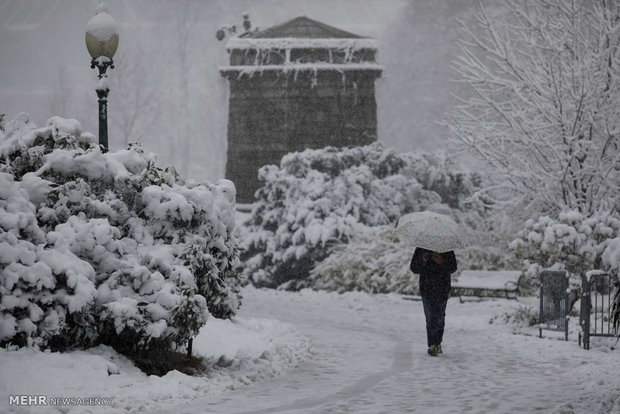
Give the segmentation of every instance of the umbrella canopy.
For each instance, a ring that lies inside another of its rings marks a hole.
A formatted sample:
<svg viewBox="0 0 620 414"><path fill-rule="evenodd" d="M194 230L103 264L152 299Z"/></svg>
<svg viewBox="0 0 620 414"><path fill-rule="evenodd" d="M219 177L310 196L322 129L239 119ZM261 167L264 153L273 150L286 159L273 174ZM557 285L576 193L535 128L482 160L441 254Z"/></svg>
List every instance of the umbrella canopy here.
<svg viewBox="0 0 620 414"><path fill-rule="evenodd" d="M464 245L458 233L458 224L448 216L428 211L405 214L399 220L396 229L397 233L418 247L441 253L464 247Z"/></svg>

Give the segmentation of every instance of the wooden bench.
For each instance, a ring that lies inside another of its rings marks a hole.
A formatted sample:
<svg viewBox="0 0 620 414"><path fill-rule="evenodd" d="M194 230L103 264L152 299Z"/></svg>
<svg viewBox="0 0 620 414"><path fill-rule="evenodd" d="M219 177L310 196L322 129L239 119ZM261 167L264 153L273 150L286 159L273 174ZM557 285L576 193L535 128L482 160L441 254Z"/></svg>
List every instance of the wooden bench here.
<svg viewBox="0 0 620 414"><path fill-rule="evenodd" d="M519 291L519 286L520 280L523 275L522 271L492 271L470 270L464 270L452 284L451 296L458 296L463 303L463 296L473 296L478 298L491 297L504 297L508 299L517 299L517 295Z"/></svg>

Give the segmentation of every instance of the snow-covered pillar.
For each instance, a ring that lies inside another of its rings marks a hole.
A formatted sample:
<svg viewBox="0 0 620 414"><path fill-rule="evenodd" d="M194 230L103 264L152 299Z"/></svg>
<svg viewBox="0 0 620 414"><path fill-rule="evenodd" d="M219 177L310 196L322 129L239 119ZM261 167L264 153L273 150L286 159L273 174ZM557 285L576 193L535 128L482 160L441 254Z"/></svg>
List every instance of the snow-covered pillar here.
<svg viewBox="0 0 620 414"><path fill-rule="evenodd" d="M99 80L96 90L99 106L99 143L104 152L108 150L107 107L107 98L109 91L106 72L107 68L114 68L113 57L118 47L119 38L117 25L116 22L109 13L103 1L101 1L96 9L95 14L90 20L87 25L86 36L86 44L88 51L92 58L91 63L91 68L97 67L99 71Z"/></svg>

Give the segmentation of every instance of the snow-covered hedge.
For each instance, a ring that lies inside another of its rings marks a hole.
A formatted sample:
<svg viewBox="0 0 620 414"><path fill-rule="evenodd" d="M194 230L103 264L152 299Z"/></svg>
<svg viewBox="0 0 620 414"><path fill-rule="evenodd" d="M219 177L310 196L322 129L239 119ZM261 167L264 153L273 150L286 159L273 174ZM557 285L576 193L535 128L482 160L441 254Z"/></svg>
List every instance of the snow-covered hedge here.
<svg viewBox="0 0 620 414"><path fill-rule="evenodd" d="M207 183L183 183L174 170L158 168L153 155L136 146L116 152L102 153L91 135L82 133L79 122L55 117L49 120L46 127L36 128L24 114L6 124L0 135L0 283L0 344L37 345L55 347L87 346L98 342L137 349L183 344L203 326L209 313L224 318L233 315L239 306L239 275L232 270L239 252L234 232L235 189L231 182L223 180L215 185Z"/></svg>
<svg viewBox="0 0 620 414"><path fill-rule="evenodd" d="M471 244L457 252L457 256L459 268L471 270L512 270L521 268L521 263L516 258L513 252L508 249L506 245L482 245Z"/></svg>
<svg viewBox="0 0 620 414"><path fill-rule="evenodd" d="M357 291L372 293L388 293L419 294L418 276L410 272L409 267L414 248L408 241L403 239L394 231L393 226L382 226L374 228L366 234L347 244L339 246L324 260L316 265L311 272L314 288L336 292ZM492 246L469 246L456 252L458 269L487 270L516 269L520 266L510 251ZM458 211L452 211L452 215L458 215ZM461 229L465 232L466 228L462 225Z"/></svg>
<svg viewBox="0 0 620 414"><path fill-rule="evenodd" d="M523 259L529 267L528 273L533 276L537 275L538 271L543 268L550 268L567 269L573 276L578 276L591 269L617 270L620 266L619 260L620 254L614 254L614 247L616 243L613 238L620 234L620 219L617 214L611 214L607 212L598 213L589 217L576 211L561 212L556 220L548 216L527 220L522 230L518 233L517 238L510 243L510 248L514 250L519 258Z"/></svg>
<svg viewBox="0 0 620 414"><path fill-rule="evenodd" d="M476 175L461 170L445 155L414 153L400 154L377 143L369 146L339 149L328 148L288 154L282 158L280 166L264 166L258 173L263 186L257 192L257 201L245 226L242 261L244 275L256 285L275 287L286 283L292 288L309 285L307 278L313 266L327 257L332 247L348 242L365 233L369 227L393 224L402 214L431 208L437 211L453 211L451 205L463 207L482 180ZM480 225L482 207L479 203L462 214L461 219L472 226Z"/></svg>
<svg viewBox="0 0 620 414"><path fill-rule="evenodd" d="M419 294L418 278L410 272L409 267L413 251L411 246L401 239L391 226L380 226L346 245L342 245L337 248L324 260L316 265L311 272L314 288L341 293L348 291L358 291L372 293L390 293Z"/></svg>

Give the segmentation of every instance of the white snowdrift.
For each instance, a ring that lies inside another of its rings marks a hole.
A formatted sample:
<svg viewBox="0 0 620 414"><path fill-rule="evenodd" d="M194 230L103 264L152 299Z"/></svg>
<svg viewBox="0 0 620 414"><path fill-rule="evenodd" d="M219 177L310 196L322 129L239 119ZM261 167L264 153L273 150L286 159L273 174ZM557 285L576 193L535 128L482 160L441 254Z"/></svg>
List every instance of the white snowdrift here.
<svg viewBox="0 0 620 414"><path fill-rule="evenodd" d="M93 412L119 413L150 412L161 409L165 410L190 400L246 385L268 377L281 375L309 356L310 342L290 325L273 320L249 318L230 320L217 320L213 317L194 340L194 353L206 357L210 366L206 376L192 377L173 370L163 377L148 376L135 367L130 361L107 346L101 346L84 351L62 353L42 352L27 348L11 351L0 349L0 412L23 412L23 407L9 406L9 395L42 395L48 398L60 397L112 399L111 406L99 407L76 406L72 407L39 407L41 411L70 413Z"/></svg>

